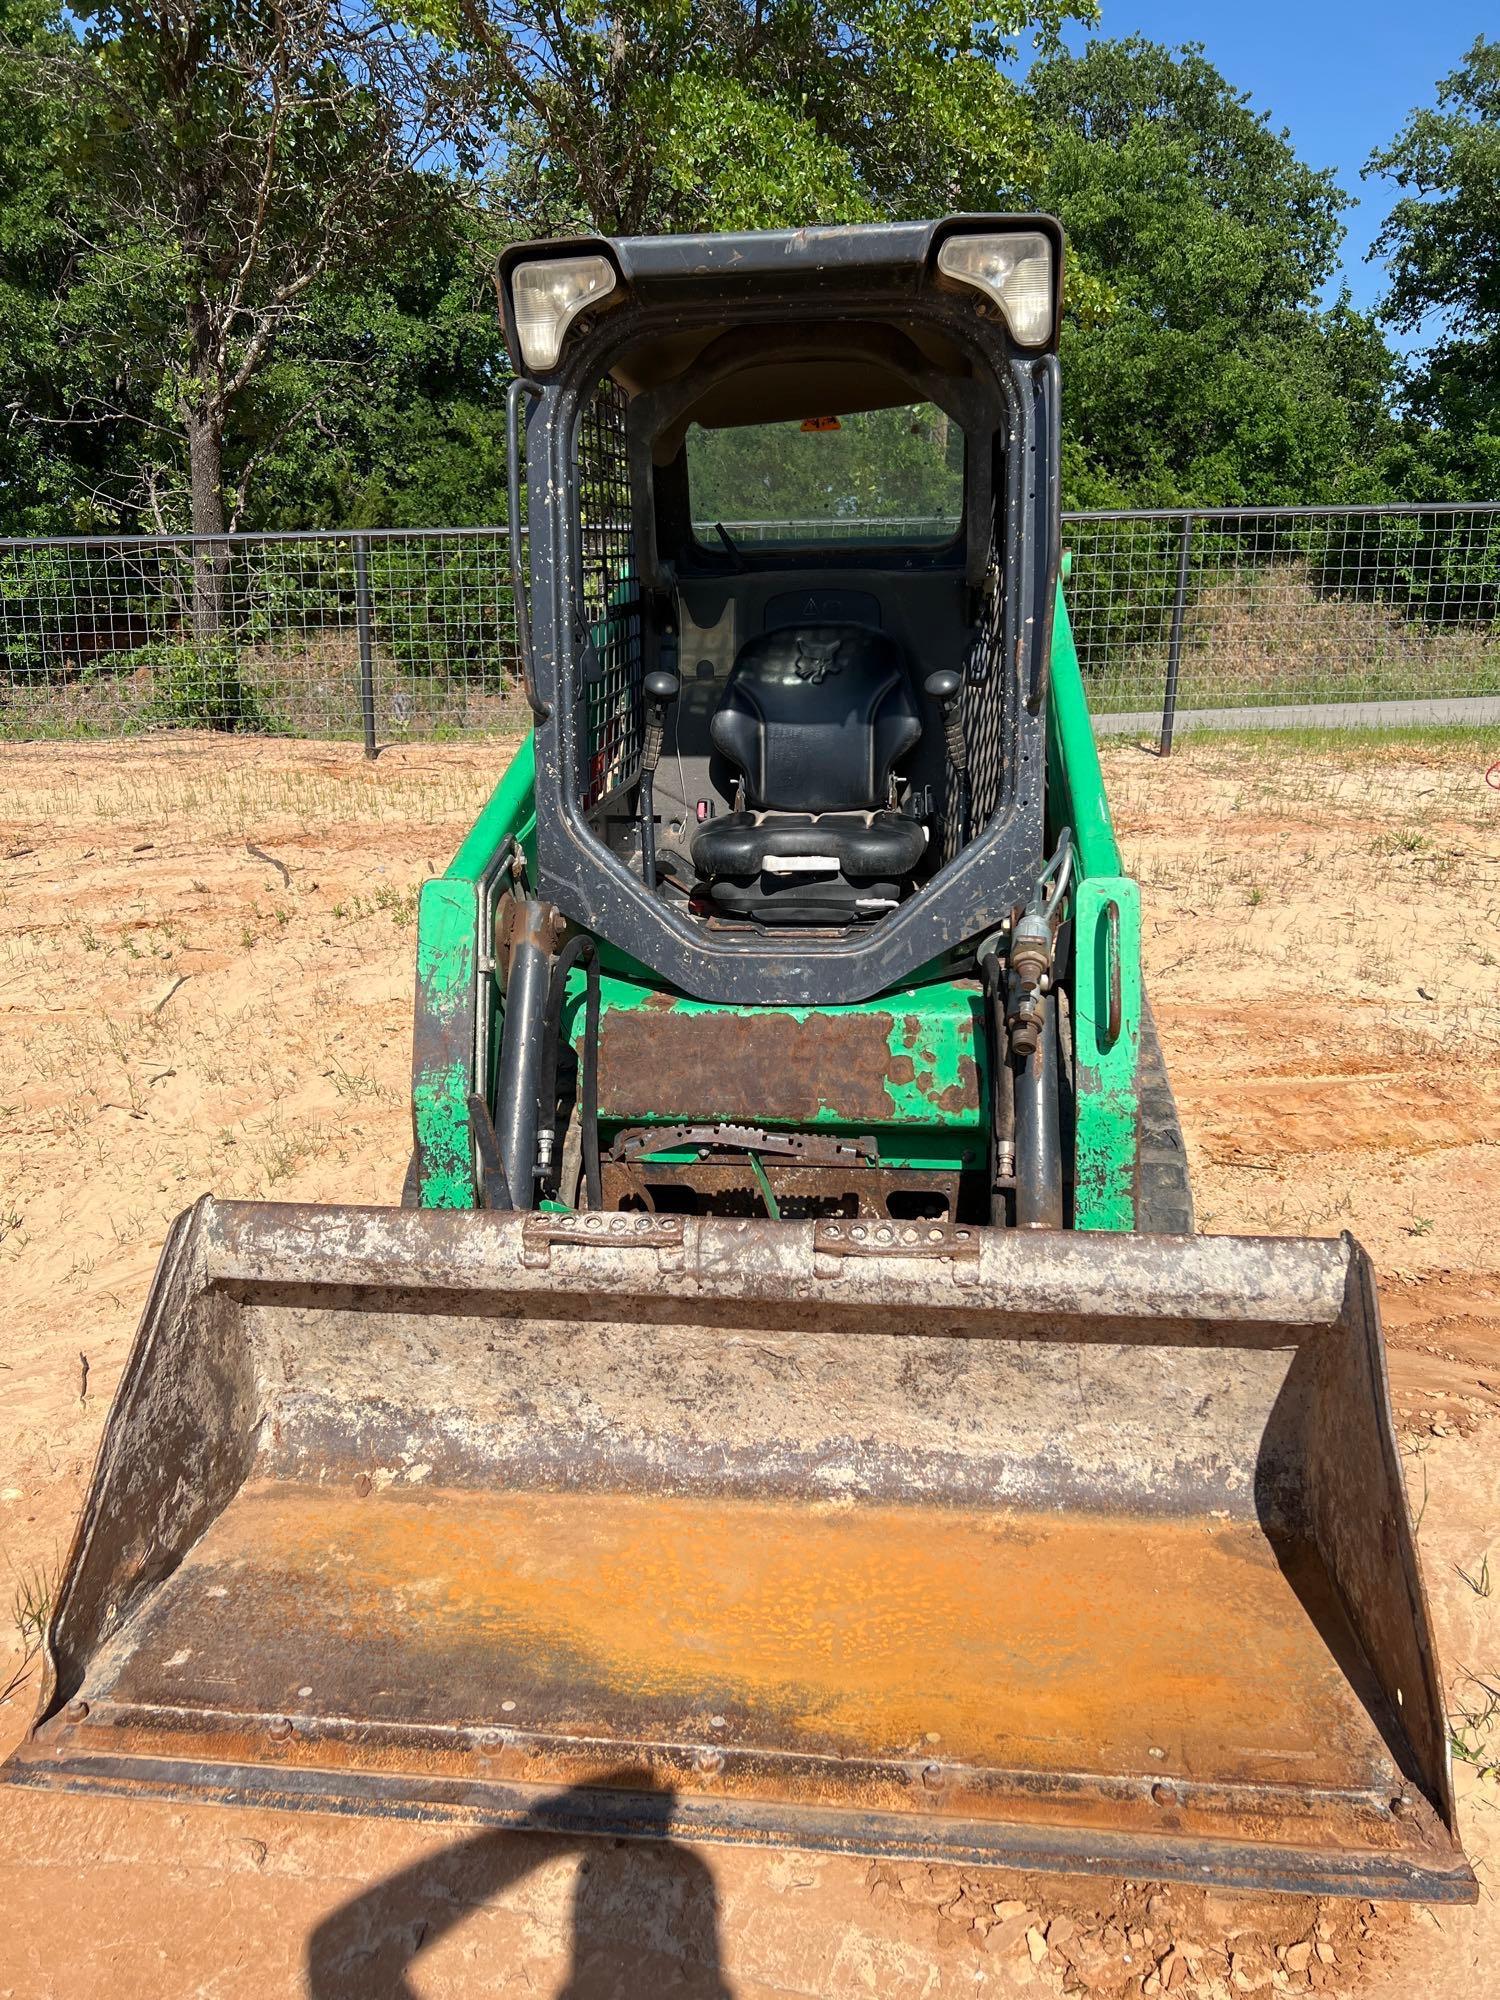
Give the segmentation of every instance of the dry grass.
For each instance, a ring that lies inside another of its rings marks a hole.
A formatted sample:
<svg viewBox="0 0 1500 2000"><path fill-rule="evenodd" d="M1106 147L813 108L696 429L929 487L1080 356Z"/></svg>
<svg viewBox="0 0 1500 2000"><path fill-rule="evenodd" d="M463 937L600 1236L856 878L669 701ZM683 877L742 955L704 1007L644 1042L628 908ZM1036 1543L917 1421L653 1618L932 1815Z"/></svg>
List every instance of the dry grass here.
<svg viewBox="0 0 1500 2000"><path fill-rule="evenodd" d="M1190 599L1184 614L1178 701L1181 708L1491 695L1500 692L1500 629L1479 623L1444 625L1403 617L1388 606L1371 600L1325 595L1315 587L1306 561L1234 572L1202 585ZM1095 658L1088 653L1087 578L1081 575L1072 588L1080 600L1080 640L1089 668L1090 699L1101 711L1159 707L1166 670L1167 632L1164 622L1145 645L1125 646L1113 658Z"/></svg>
<svg viewBox="0 0 1500 2000"><path fill-rule="evenodd" d="M50 1619L54 1586L53 1571L32 1564L16 1576L11 1599L11 1620L17 1637L13 1651L20 1657L0 1684L0 1707L8 1704L27 1687L43 1648Z"/></svg>

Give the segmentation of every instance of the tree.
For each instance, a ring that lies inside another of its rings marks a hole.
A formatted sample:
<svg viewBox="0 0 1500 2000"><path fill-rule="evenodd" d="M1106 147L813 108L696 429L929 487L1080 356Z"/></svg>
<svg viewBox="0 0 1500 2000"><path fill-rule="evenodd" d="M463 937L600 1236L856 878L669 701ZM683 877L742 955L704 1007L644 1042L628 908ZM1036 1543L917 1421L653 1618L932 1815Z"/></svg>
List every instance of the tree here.
<svg viewBox="0 0 1500 2000"><path fill-rule="evenodd" d="M1388 429L1387 396L1394 364L1375 325L1341 297L1329 308L1319 302L1335 266L1347 201L1331 174L1308 166L1195 47L1173 50L1136 38L1093 42L1079 55L1059 51L1034 67L1029 84L1042 163L1032 193L1065 221L1072 261L1063 341L1067 501L1073 505L1270 503L1373 497L1369 465Z"/></svg>
<svg viewBox="0 0 1500 2000"><path fill-rule="evenodd" d="M466 48L505 150L499 197L517 231L548 223L613 232L761 227L916 216L1001 202L1024 175L1028 158L1026 105L1005 67L1028 28L1050 47L1064 19L1093 19L1093 0L1002 0L986 9L965 0L869 0L836 8L823 0L619 0L609 7L569 10L545 0L436 0L439 12L427 18Z"/></svg>
<svg viewBox="0 0 1500 2000"><path fill-rule="evenodd" d="M57 340L53 301L72 261L74 232L69 220L62 151L72 107L62 87L38 88L50 71L49 61L69 40L52 0L0 0L0 414L0 517L9 533L84 531L100 522L93 499L133 442L120 421L97 422L74 411L69 394L75 364Z"/></svg>
<svg viewBox="0 0 1500 2000"><path fill-rule="evenodd" d="M504 403L507 374L502 331L486 266L494 262L488 230L471 222L450 238L408 244L400 257L352 291L322 289L310 306L306 324L288 332L249 412L263 445L252 434L238 448L260 453L244 518L247 525L283 529L329 525L417 527L487 524L504 517Z"/></svg>
<svg viewBox="0 0 1500 2000"><path fill-rule="evenodd" d="M1389 174L1402 191L1372 250L1389 261L1390 287L1381 308L1383 320L1406 333L1430 336L1406 382L1406 398L1418 424L1409 446L1405 474L1412 491L1454 497L1500 497L1500 42L1479 37L1461 67L1440 82L1437 107L1415 110L1392 145L1374 154L1365 171Z"/></svg>
<svg viewBox="0 0 1500 2000"><path fill-rule="evenodd" d="M257 465L320 396L320 383L271 427L243 420L281 349L315 325L318 301L352 292L414 244L452 233L456 205L451 177L435 168L462 130L456 74L432 42L359 0L114 0L76 10L79 32L58 31L11 55L29 78L32 103L66 101L70 113L55 148L64 199L53 204L71 241L52 301L50 336L59 352L77 357L68 421L137 426L155 442L139 454L137 500L157 526L174 522L186 473L186 516L195 532L221 536L241 515ZM216 588L210 562L198 595L199 627L215 623Z"/></svg>

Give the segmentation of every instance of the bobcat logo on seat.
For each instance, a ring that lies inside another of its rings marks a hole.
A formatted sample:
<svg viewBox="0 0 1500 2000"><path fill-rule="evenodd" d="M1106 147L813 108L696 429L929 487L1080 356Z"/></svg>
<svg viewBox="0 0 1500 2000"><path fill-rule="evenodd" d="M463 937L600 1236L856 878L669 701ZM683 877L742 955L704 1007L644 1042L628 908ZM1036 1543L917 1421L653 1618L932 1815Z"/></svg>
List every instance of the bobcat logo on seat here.
<svg viewBox="0 0 1500 2000"><path fill-rule="evenodd" d="M820 643L798 637L798 654L793 670L798 679L813 685L820 685L826 678L841 671L836 657L842 641L838 639Z"/></svg>

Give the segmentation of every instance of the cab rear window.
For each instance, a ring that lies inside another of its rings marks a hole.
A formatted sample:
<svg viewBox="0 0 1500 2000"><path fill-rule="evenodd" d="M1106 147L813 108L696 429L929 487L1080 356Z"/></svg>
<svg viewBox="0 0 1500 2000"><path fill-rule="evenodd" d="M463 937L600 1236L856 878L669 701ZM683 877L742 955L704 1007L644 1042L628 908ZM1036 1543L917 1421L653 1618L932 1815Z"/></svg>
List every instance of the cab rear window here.
<svg viewBox="0 0 1500 2000"><path fill-rule="evenodd" d="M718 429L690 428L686 445L691 513L697 540L713 547L721 525L736 542L790 546L874 540L941 544L951 539L962 523L965 443L961 427L930 403L918 403L845 415Z"/></svg>

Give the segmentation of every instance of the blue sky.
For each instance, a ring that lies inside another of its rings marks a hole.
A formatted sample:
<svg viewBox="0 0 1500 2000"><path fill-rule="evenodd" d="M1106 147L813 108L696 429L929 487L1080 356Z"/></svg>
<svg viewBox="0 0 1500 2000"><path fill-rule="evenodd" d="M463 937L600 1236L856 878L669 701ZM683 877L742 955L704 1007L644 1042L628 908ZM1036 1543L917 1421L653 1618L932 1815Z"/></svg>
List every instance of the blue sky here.
<svg viewBox="0 0 1500 2000"><path fill-rule="evenodd" d="M1500 33L1494 0L1312 0L1217 0L1102 0L1098 34L1119 38L1135 33L1172 46L1191 41L1204 43L1207 56L1238 89L1249 92L1255 109L1270 112L1273 126L1288 128L1300 157L1315 166L1335 168L1340 183L1360 204L1345 214L1344 272L1356 305L1372 308L1383 289L1381 268L1364 257L1393 201L1392 186L1378 178L1360 181L1360 169L1373 149L1393 138L1414 105L1433 103L1438 79L1454 70L1480 32ZM1072 28L1066 40L1077 47L1088 37Z"/></svg>

